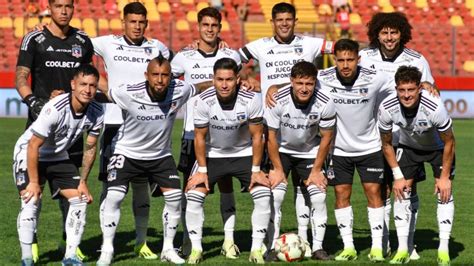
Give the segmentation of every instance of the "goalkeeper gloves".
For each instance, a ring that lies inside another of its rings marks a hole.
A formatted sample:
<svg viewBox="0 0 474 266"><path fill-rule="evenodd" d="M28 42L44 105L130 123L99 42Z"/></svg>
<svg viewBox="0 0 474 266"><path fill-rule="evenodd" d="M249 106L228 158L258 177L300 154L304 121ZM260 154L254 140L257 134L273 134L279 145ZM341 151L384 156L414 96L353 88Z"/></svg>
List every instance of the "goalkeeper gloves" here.
<svg viewBox="0 0 474 266"><path fill-rule="evenodd" d="M32 94L28 94L23 100L24 104L25 102L29 108L29 111L32 117L33 121L36 120L41 111L43 107L48 101L47 99L37 97Z"/></svg>

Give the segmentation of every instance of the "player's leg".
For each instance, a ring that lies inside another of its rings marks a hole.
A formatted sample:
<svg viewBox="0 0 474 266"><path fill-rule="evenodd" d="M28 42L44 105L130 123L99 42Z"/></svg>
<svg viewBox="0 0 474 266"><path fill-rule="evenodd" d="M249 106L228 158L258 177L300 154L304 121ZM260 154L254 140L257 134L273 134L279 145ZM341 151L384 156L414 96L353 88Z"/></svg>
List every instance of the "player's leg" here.
<svg viewBox="0 0 474 266"><path fill-rule="evenodd" d="M420 259L420 257L416 250L416 247L414 239L416 229L416 225L420 207L419 201L419 197L417 191L417 184L425 180L426 178L426 174L425 170L424 165L420 168L420 171L415 175L414 182L412 187L410 201L411 199L411 209L412 213L411 216L409 233L408 238L408 249L410 256L410 260L416 260Z"/></svg>
<svg viewBox="0 0 474 266"><path fill-rule="evenodd" d="M146 242L147 233L149 216L150 208L150 192L148 178L144 177L139 177L132 179L131 184L133 193L132 202L133 213L135 222L136 235L136 239L134 251L140 257L151 260L159 258L156 254L151 251Z"/></svg>
<svg viewBox="0 0 474 266"><path fill-rule="evenodd" d="M384 261L382 245L384 222L384 204L382 198L382 194L383 172L384 168L383 159L383 155L381 151L370 154L357 157L356 165L364 190L368 203L368 219L371 230L372 245L369 255L369 259L372 261Z"/></svg>
<svg viewBox="0 0 474 266"><path fill-rule="evenodd" d="M389 237L390 227L390 222L392 209L392 205L391 196L392 188L393 176L391 168L388 164L384 157L384 176L382 186L382 198L384 205L384 223L383 234L382 245L384 257L389 257L391 254L391 249Z"/></svg>
<svg viewBox="0 0 474 266"><path fill-rule="evenodd" d="M336 221L344 246L343 251L335 257L335 260L340 261L357 260L357 253L354 246L353 235L353 210L350 201L352 190L352 186L354 170L354 163L350 157L346 157L333 155L332 158L334 173L334 177L328 179L329 185L334 186L335 196L336 199L335 204L335 215Z"/></svg>
<svg viewBox="0 0 474 266"><path fill-rule="evenodd" d="M308 191L304 185L300 183L300 178L296 172L297 171L293 171L291 177L293 182L295 207L297 219L298 227L298 234L305 242L306 247L308 251L305 253L305 257L311 257L310 246L308 240L308 227L310 223L310 218L311 212L310 207L311 203L310 203Z"/></svg>
<svg viewBox="0 0 474 266"><path fill-rule="evenodd" d="M220 194L220 209L223 222L224 226L224 241L221 249L221 253L228 258L233 259L237 259L240 253L240 252L234 241L234 235L236 216L235 200L234 196L233 187L232 177L228 176L230 177L222 178L217 182L219 188Z"/></svg>

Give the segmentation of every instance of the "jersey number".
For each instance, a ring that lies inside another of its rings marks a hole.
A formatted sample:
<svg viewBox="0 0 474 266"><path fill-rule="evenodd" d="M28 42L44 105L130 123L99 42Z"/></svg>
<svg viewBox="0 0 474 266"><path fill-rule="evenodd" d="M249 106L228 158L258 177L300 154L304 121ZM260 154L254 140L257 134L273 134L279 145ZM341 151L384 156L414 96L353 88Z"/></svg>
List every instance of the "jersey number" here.
<svg viewBox="0 0 474 266"><path fill-rule="evenodd" d="M397 148L396 154L396 158L397 162L399 162L401 158L403 153L403 149L401 148Z"/></svg>
<svg viewBox="0 0 474 266"><path fill-rule="evenodd" d="M125 160L125 157L122 155L115 155L110 158L109 163L107 167L107 169L108 171L112 169L119 169L123 168Z"/></svg>

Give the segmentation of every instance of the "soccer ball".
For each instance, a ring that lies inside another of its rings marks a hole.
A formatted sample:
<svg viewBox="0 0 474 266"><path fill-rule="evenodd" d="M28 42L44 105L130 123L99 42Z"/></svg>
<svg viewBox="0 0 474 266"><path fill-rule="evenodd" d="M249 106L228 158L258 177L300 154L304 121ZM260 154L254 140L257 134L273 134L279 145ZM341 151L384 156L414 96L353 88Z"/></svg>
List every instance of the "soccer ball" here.
<svg viewBox="0 0 474 266"><path fill-rule="evenodd" d="M294 233L285 233L280 236L276 241L275 246L275 251L279 260L286 262L300 261L304 258L306 246L305 247L305 242L301 237Z"/></svg>

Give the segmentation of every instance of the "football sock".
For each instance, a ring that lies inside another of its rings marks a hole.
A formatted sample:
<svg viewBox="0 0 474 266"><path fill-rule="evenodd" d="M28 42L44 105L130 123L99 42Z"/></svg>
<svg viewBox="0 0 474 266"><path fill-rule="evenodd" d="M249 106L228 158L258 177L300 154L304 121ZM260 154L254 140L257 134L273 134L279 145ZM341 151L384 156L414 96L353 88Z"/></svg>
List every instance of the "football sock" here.
<svg viewBox="0 0 474 266"><path fill-rule="evenodd" d="M127 189L125 186L114 186L108 188L106 197L101 205L100 216L101 214L101 226L103 238L102 250L113 251L113 242L118 224L119 224L121 211L120 208L122 202L125 197Z"/></svg>
<svg viewBox="0 0 474 266"><path fill-rule="evenodd" d="M182 195L182 191L179 189L175 189L164 192L163 193L165 204L162 214L163 230L163 239L164 237L163 246L163 251L169 250L174 248L173 243L177 230L180 219L180 204Z"/></svg>
<svg viewBox="0 0 474 266"><path fill-rule="evenodd" d="M298 186L297 188L296 186L296 193L295 204L298 226L298 235L304 239L306 242L308 238L307 236L307 232L310 219L310 210L306 203L306 201L303 193L301 189L302 188Z"/></svg>
<svg viewBox="0 0 474 266"><path fill-rule="evenodd" d="M66 234L66 245L65 258L69 258L75 256L76 250L80 243L86 222L87 197L83 194L82 199L79 197L74 197L69 199L69 205L67 217L65 226Z"/></svg>
<svg viewBox="0 0 474 266"><path fill-rule="evenodd" d="M287 191L287 184L281 183L280 183L272 190L273 202L273 209L271 213L274 216L270 218L273 220L273 228L270 228L269 233L268 231L268 236L271 242L271 249L273 249L276 240L279 236L280 232L281 220L282 215L281 212L281 206ZM271 235L269 234L272 233Z"/></svg>
<svg viewBox="0 0 474 266"><path fill-rule="evenodd" d="M220 196L220 207L222 219L224 224L224 228L225 238L227 240L234 240L234 232L236 217L236 213L234 193L233 192L229 193L222 193L221 191Z"/></svg>
<svg viewBox="0 0 474 266"><path fill-rule="evenodd" d="M390 244L389 237L390 233L390 222L392 206L391 203L391 199L390 197L386 199L384 203L384 221L383 236L382 243L383 241L383 246L384 248L388 248Z"/></svg>
<svg viewBox="0 0 474 266"><path fill-rule="evenodd" d="M353 239L353 213L352 206L347 207L338 209L335 209L335 216L337 224L338 227L344 244L344 248L354 248Z"/></svg>
<svg viewBox="0 0 474 266"><path fill-rule="evenodd" d="M69 210L69 201L65 198L62 196L60 196L58 200L59 208L61 212L62 216L62 222L63 236L63 240L66 240L66 231L65 229L66 225L66 221Z"/></svg>
<svg viewBox="0 0 474 266"><path fill-rule="evenodd" d="M311 185L307 187L310 198L312 207L311 219L312 225L313 246L313 251L319 250L323 248L322 244L324 239L327 223L327 218L326 193L322 191L314 185Z"/></svg>
<svg viewBox="0 0 474 266"><path fill-rule="evenodd" d="M441 203L438 192L437 216L439 231L439 237L440 241L439 245L438 250L441 251L449 252L449 242L454 216L454 200L452 195L447 203Z"/></svg>
<svg viewBox="0 0 474 266"><path fill-rule="evenodd" d="M414 194L416 195L411 195L411 209L412 213L411 216L409 232L408 239L408 248L410 252L414 249L414 237L416 228L416 224L418 215L419 207L419 199L418 194Z"/></svg>
<svg viewBox="0 0 474 266"><path fill-rule="evenodd" d="M263 248L262 247L263 241L266 235L268 224L270 219L271 211L270 201L271 197L271 191L268 187L258 186L254 187L250 193L252 197L254 204L254 208L252 214L251 220L252 226L252 240L251 251Z"/></svg>
<svg viewBox="0 0 474 266"><path fill-rule="evenodd" d="M368 207L368 218L371 229L372 247L378 249L382 249L383 226L384 225L384 206L377 208L372 208Z"/></svg>
<svg viewBox="0 0 474 266"><path fill-rule="evenodd" d="M33 242L34 234L36 229L37 217L39 216L38 211L38 206L35 202L41 202L41 199L37 201L33 199L26 203L21 199L21 209L18 216L17 221L17 227L21 249L22 255L22 259L32 258L32 253L31 246Z"/></svg>
<svg viewBox="0 0 474 266"><path fill-rule="evenodd" d="M404 192L405 199L400 201L401 200L396 199L394 203L394 220L397 233L398 243L398 251L403 250L408 251L408 238L412 213L411 208L411 198L409 192Z"/></svg>
<svg viewBox="0 0 474 266"><path fill-rule="evenodd" d="M203 250L201 241L202 239L202 231L204 219L203 211L203 206L206 195L204 193L194 190L192 190L187 193L186 223L186 225L193 249Z"/></svg>
<svg viewBox="0 0 474 266"><path fill-rule="evenodd" d="M148 226L149 214L150 206L149 187L148 183L136 183L132 182L133 198L132 202L133 212L135 220L136 238L136 245L143 244L146 240Z"/></svg>
<svg viewBox="0 0 474 266"><path fill-rule="evenodd" d="M189 242L189 237L187 227L186 218L187 200L186 195L183 191L182 193L181 202L181 223L183 227L183 234L182 243Z"/></svg>

